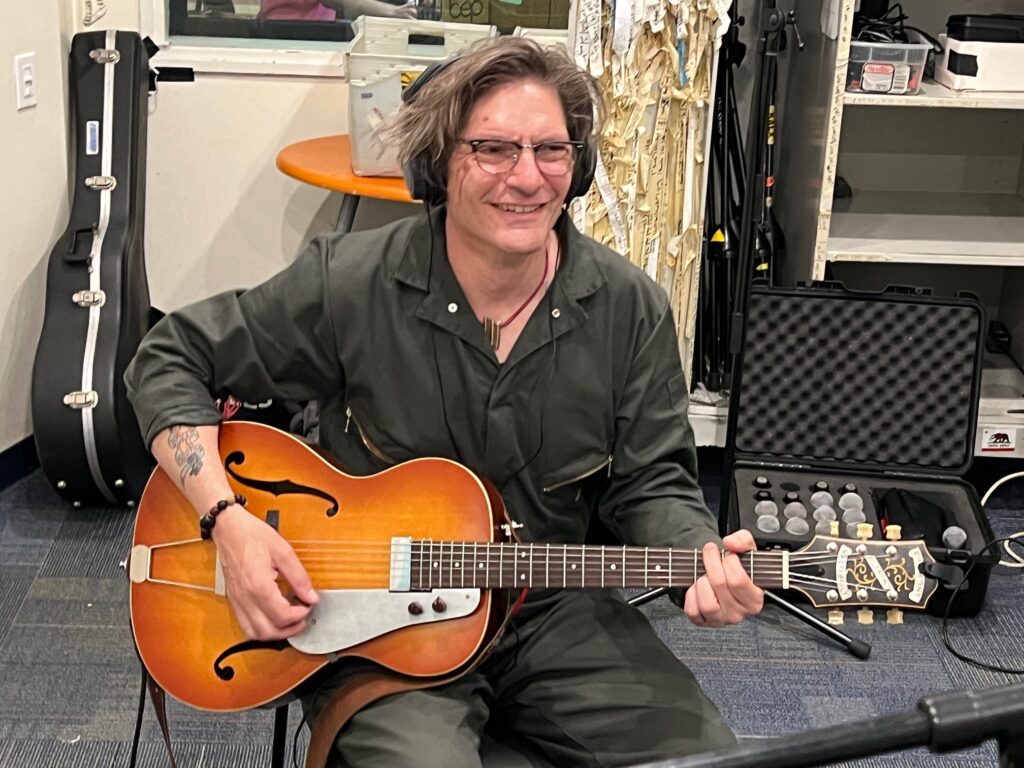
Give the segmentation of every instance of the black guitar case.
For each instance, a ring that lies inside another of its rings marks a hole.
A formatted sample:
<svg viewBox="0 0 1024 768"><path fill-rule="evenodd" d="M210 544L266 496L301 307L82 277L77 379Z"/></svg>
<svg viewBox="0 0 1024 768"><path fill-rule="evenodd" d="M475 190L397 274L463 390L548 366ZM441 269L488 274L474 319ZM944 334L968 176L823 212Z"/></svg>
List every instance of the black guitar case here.
<svg viewBox="0 0 1024 768"><path fill-rule="evenodd" d="M43 471L62 496L76 505L135 504L153 466L127 398L122 374L148 328L151 308L144 259L144 224L148 98L150 86L149 53L137 33L109 30L80 33L73 38L70 56L71 111L75 141L74 166L69 176L74 189L69 225L49 255L44 322L33 368L32 409L35 442Z"/></svg>

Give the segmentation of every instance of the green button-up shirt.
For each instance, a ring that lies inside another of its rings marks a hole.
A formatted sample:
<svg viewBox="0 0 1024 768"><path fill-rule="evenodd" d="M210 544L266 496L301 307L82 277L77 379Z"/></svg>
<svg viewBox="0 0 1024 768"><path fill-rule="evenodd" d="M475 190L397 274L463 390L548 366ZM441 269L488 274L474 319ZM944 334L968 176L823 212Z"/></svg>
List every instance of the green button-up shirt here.
<svg viewBox="0 0 1024 768"><path fill-rule="evenodd" d="M221 417L212 399L229 393L251 402L272 398L321 401L320 441L351 474L370 474L398 462L426 455L456 459L494 482L526 540L571 543L584 542L594 512L623 543L696 547L717 539L717 528L698 487L695 444L687 416L687 393L670 306L664 291L625 259L579 233L563 216L562 263L547 294L533 313L505 363L499 364L447 261L443 207L375 230L320 237L288 268L250 291L222 294L168 315L147 335L126 374L127 389L148 445L161 430L176 424L217 424Z"/></svg>

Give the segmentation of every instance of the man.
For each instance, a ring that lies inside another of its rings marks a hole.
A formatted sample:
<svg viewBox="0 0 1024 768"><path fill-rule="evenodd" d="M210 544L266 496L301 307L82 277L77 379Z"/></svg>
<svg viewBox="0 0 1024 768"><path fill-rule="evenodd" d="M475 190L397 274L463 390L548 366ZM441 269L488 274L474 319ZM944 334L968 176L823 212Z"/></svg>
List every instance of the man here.
<svg viewBox="0 0 1024 768"><path fill-rule="evenodd" d="M565 201L588 185L600 96L595 81L560 52L522 39L504 38L480 43L422 83L391 124L389 136L400 138L412 185L435 202L424 213L373 231L320 238L284 272L242 295L224 294L169 316L148 335L126 377L148 444L200 513L224 501L211 533L223 563L228 595L242 629L253 639L284 638L299 631L317 595L296 555L274 530L239 507L216 459L218 414L211 397L229 392L245 399L321 399L321 441L352 474L368 474L422 455L457 459L496 483L525 540L582 543L595 519L626 543L702 548L707 574L685 593L684 612L696 625L723 626L760 610L763 598L733 554L754 546L748 533L727 536L725 557L696 480L696 457L672 316L665 292L624 259L576 232L564 211ZM336 742L337 760L344 766L477 767L483 726L558 765L628 765L730 745L734 738L689 672L657 638L644 616L611 590L531 592L492 655L475 671L447 686L389 696L363 709L348 722ZM304 604L287 602L274 581L280 574ZM323 708L331 684L308 702L314 715Z"/></svg>

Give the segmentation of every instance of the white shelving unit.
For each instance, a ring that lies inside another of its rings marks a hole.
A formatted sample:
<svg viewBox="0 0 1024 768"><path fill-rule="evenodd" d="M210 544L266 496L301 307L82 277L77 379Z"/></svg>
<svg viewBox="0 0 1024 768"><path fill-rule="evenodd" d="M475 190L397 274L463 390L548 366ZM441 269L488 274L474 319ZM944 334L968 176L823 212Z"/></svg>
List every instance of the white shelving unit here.
<svg viewBox="0 0 1024 768"><path fill-rule="evenodd" d="M958 92L926 80L919 94L906 97L845 92L855 0L837 1L838 33L834 40L820 30L821 0L795 0L795 10L807 48L787 54L788 81L781 115L778 214L787 237L787 257L779 269L784 282L835 277L853 289L878 290L890 283L931 287L940 295L967 289L981 297L989 319L1003 322L1012 334L1010 355L987 355L983 371L976 455L1024 456L1024 376L1017 361L1024 362L1024 93ZM903 0L911 24L935 35L943 31L949 15L966 12L960 0ZM1019 0L973 0L970 13L1019 13ZM836 176L842 176L852 189L852 197L834 199Z"/></svg>

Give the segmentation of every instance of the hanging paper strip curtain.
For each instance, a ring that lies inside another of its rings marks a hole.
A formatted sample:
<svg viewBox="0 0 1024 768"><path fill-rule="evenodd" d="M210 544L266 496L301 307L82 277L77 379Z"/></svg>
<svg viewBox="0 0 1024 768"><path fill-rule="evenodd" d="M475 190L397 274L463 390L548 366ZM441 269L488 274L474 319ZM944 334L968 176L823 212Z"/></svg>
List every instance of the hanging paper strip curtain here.
<svg viewBox="0 0 1024 768"><path fill-rule="evenodd" d="M608 110L594 185L589 194L572 209L577 227L622 254L665 288L670 298L679 334L681 359L689 376L696 317L705 184L705 152L710 136L714 77L719 39L727 31L730 0L574 0L570 12L569 45L577 63L601 81L607 100Z"/></svg>

